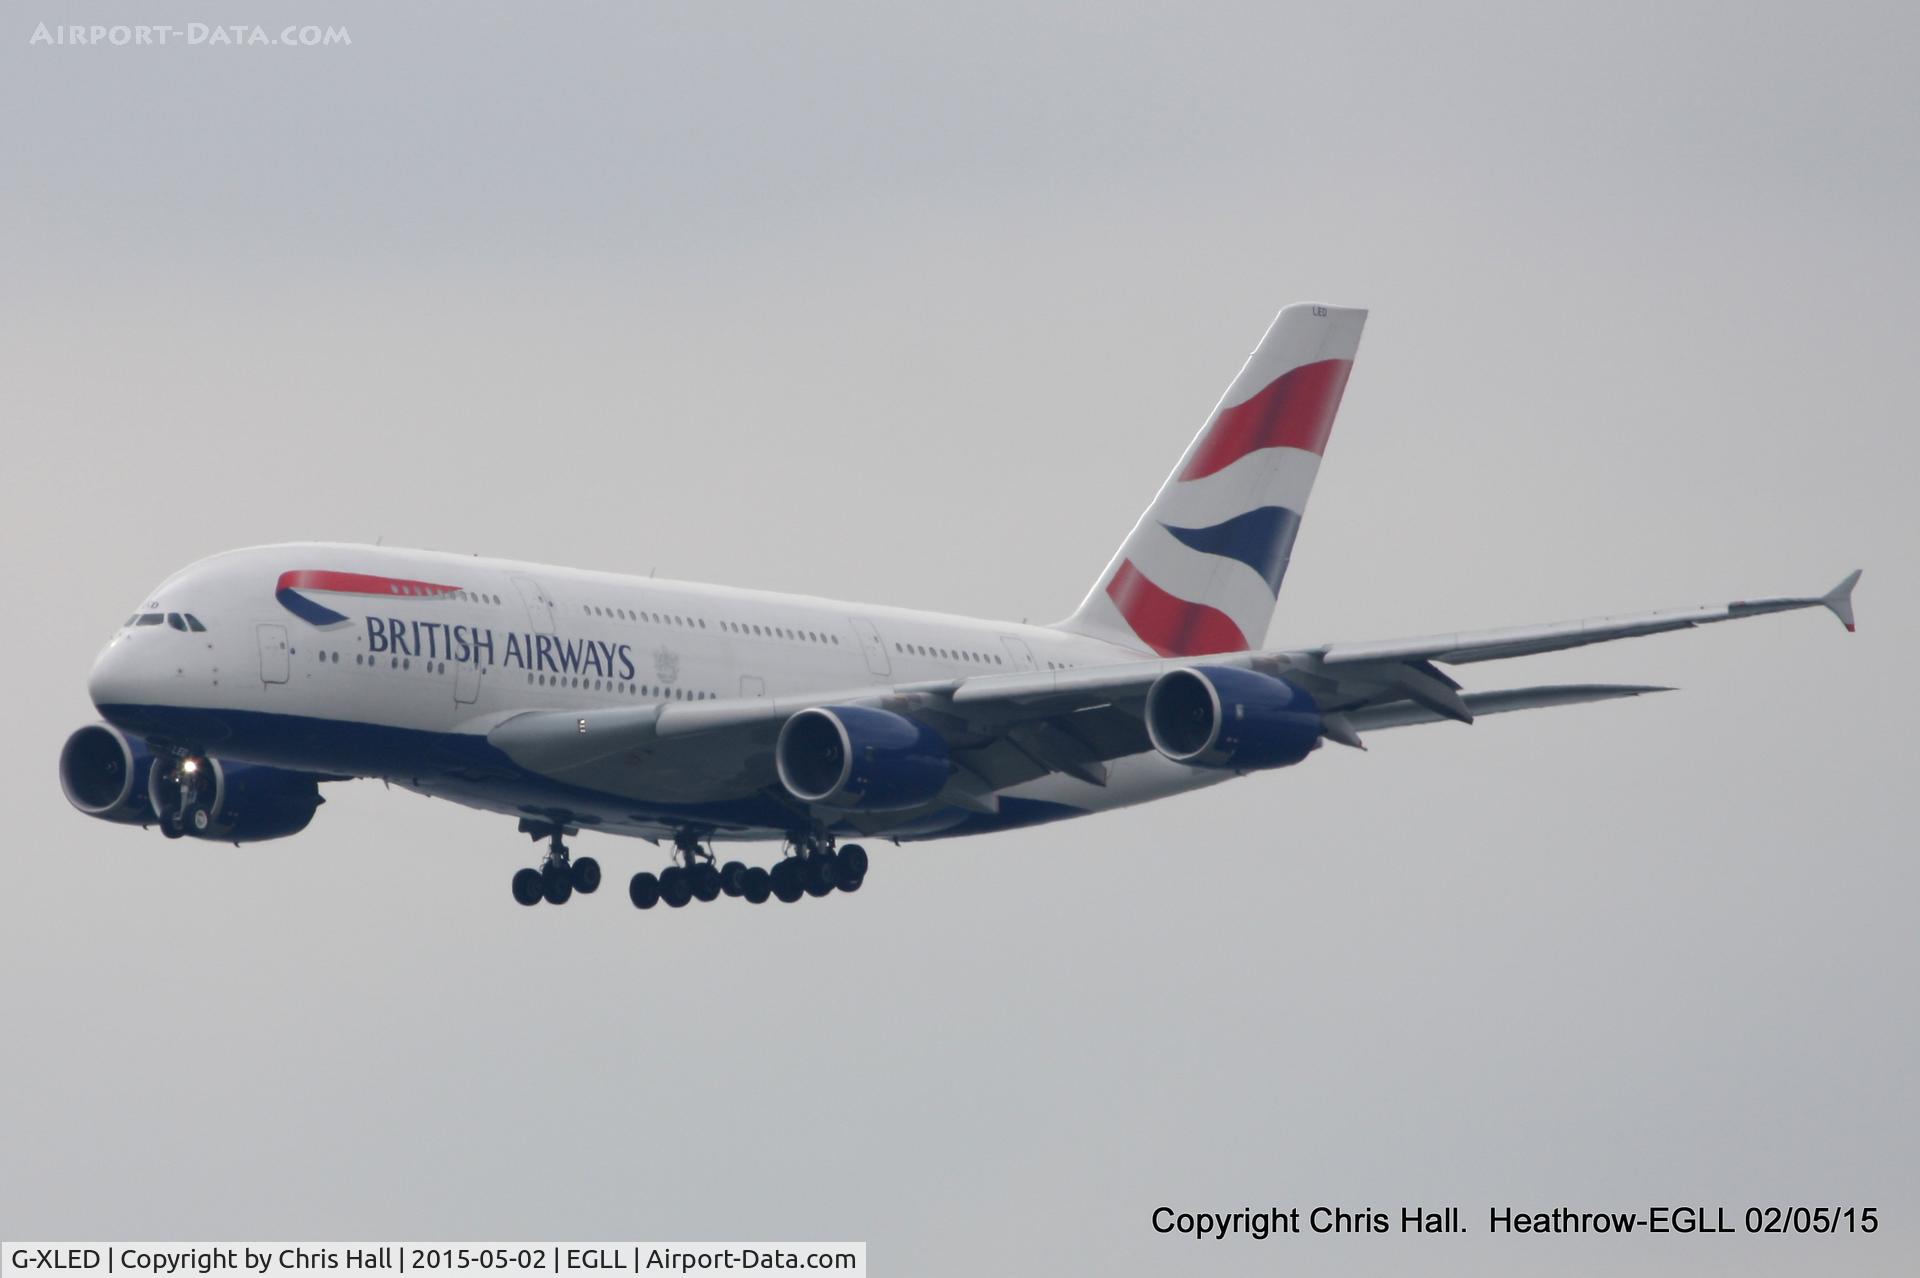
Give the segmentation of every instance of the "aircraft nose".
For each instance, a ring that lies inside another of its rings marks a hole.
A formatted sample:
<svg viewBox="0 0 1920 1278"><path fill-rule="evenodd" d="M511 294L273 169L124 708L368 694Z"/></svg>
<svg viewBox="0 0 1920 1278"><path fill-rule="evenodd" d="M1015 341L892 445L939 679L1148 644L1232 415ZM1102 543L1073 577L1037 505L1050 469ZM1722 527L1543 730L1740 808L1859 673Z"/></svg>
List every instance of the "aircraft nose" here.
<svg viewBox="0 0 1920 1278"><path fill-rule="evenodd" d="M87 686L90 699L104 713L109 706L124 706L138 703L139 682L129 650L130 645L121 639L110 644L97 658L88 677Z"/></svg>

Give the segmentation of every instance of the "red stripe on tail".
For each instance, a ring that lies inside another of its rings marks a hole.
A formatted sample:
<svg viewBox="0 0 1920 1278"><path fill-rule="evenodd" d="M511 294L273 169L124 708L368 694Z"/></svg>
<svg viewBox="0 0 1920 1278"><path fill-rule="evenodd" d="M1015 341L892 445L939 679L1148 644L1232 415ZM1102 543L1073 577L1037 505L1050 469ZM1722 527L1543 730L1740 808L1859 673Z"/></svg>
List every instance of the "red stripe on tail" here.
<svg viewBox="0 0 1920 1278"><path fill-rule="evenodd" d="M1178 478L1196 480L1220 471L1251 452L1272 447L1292 447L1322 455L1351 369L1351 360L1318 361L1291 369L1245 402L1222 410L1207 430L1193 456Z"/></svg>
<svg viewBox="0 0 1920 1278"><path fill-rule="evenodd" d="M1165 592L1126 559L1117 571L1105 590L1136 635L1162 657L1186 656L1245 651L1250 645L1236 624L1222 611L1187 601Z"/></svg>

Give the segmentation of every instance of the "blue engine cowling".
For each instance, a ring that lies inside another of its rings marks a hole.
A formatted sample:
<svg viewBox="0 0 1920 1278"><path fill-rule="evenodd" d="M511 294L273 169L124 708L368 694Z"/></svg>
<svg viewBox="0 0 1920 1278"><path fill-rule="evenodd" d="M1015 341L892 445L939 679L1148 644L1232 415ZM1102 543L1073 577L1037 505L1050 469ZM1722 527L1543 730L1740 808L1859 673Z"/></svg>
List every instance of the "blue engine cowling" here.
<svg viewBox="0 0 1920 1278"><path fill-rule="evenodd" d="M1288 766L1299 762L1320 743L1323 719L1311 695L1286 680L1239 668L1202 666L1171 671L1157 679L1147 694L1145 721L1152 744L1168 759L1197 766L1248 771Z"/></svg>
<svg viewBox="0 0 1920 1278"><path fill-rule="evenodd" d="M292 835L306 829L322 800L314 775L261 765L228 762L206 757L183 759L156 757L149 771L148 799L153 811L163 820L178 816L178 830L192 836L236 844L263 841Z"/></svg>
<svg viewBox="0 0 1920 1278"><path fill-rule="evenodd" d="M148 795L147 779L152 755L145 744L108 725L96 722L76 730L64 744L59 761L59 777L65 797L78 811L103 820L146 825L156 820Z"/></svg>
<svg viewBox="0 0 1920 1278"><path fill-rule="evenodd" d="M775 750L776 770L783 787L794 797L806 803L848 811L896 811L914 808L933 800L945 787L951 771L946 743L934 730L906 716L870 707L840 706L805 709L790 717L781 730Z"/></svg>

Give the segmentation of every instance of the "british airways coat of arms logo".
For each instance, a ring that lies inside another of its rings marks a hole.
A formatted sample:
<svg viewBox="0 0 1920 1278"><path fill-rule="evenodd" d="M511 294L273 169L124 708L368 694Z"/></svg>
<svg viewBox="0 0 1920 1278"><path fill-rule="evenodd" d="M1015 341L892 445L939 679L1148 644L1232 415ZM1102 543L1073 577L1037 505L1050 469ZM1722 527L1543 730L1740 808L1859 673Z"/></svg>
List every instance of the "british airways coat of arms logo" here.
<svg viewBox="0 0 1920 1278"><path fill-rule="evenodd" d="M671 685L676 682L679 674L680 660L679 655L664 645L654 651L654 667L658 680L663 684Z"/></svg>

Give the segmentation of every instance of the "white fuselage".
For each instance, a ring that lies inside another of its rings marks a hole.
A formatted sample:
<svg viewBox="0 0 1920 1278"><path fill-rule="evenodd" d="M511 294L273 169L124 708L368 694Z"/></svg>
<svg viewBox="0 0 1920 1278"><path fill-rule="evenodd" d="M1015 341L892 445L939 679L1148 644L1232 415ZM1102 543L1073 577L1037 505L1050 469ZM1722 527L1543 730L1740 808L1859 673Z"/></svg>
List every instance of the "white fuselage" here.
<svg viewBox="0 0 1920 1278"><path fill-rule="evenodd" d="M626 781L582 794L515 771L483 749L488 731L520 713L890 688L981 675L1105 665L1140 660L1137 650L1048 628L821 599L432 552L338 544L302 543L236 550L198 562L163 582L100 655L89 688L103 714L131 730L223 757L338 776L372 776L484 809L585 821L607 831L656 838L693 823L722 838L779 837L791 818L772 797L741 795L737 776L637 762ZM1007 791L1030 804L1024 818L995 823L955 812L947 827L924 820L901 837L972 832L1122 806L1226 779L1146 753L1115 761L1105 787L1054 774Z"/></svg>

